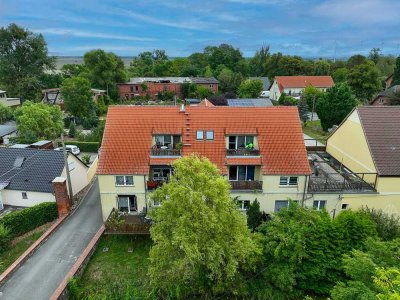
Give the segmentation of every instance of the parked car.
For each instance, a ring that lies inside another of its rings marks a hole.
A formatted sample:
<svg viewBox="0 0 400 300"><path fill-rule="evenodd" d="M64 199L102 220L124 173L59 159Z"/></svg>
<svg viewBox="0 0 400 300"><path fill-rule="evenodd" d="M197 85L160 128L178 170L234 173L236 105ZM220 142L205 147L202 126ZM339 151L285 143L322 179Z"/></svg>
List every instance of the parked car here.
<svg viewBox="0 0 400 300"><path fill-rule="evenodd" d="M262 94L261 92L260 97L267 98L269 98L270 94L270 91L262 91Z"/></svg>
<svg viewBox="0 0 400 300"><path fill-rule="evenodd" d="M73 145L65 145L66 151L73 153L71 154L78 155L80 153L80 149L77 146ZM59 151L63 151L63 147L57 147L59 148L55 148L54 150Z"/></svg>

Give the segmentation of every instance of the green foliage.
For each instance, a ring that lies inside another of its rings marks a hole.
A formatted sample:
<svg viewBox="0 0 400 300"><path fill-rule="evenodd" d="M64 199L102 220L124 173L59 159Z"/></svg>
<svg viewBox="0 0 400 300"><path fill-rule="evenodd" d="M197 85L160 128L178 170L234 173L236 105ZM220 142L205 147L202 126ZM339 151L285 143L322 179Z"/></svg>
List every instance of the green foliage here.
<svg viewBox="0 0 400 300"><path fill-rule="evenodd" d="M314 62L314 73L313 75L317 76L330 75L331 66L329 62L325 60L318 60Z"/></svg>
<svg viewBox="0 0 400 300"><path fill-rule="evenodd" d="M348 69L343 67L344 68L339 68L333 72L332 76L334 81L336 84L344 82L346 82L349 71Z"/></svg>
<svg viewBox="0 0 400 300"><path fill-rule="evenodd" d="M253 268L254 257L259 254L260 250L252 238L244 217L237 209L235 204L230 197L230 187L228 181L220 175L216 167L206 158L201 158L194 155L175 160L174 173L169 181L151 195L152 201L159 201L163 204L150 212L155 224L151 228L151 234L154 244L150 252L150 263L149 274L151 286L156 295L173 298L190 298L194 296L202 298L213 297L224 294L237 295L242 292L244 283L242 272Z"/></svg>
<svg viewBox="0 0 400 300"><path fill-rule="evenodd" d="M262 213L260 210L260 204L256 198L253 202L251 202L246 212L247 216L247 224L249 228L253 231L255 231L257 227L261 225L262 221Z"/></svg>
<svg viewBox="0 0 400 300"><path fill-rule="evenodd" d="M59 137L63 130L63 125L62 113L57 105L50 106L42 103L34 103L26 100L23 105L15 110L15 116L20 139L26 142L33 142L39 139L53 139Z"/></svg>
<svg viewBox="0 0 400 300"><path fill-rule="evenodd" d="M2 103L0 103L0 124L10 120L13 118L13 113L11 108L6 106Z"/></svg>
<svg viewBox="0 0 400 300"><path fill-rule="evenodd" d="M197 85L193 83L183 83L181 87L182 94L183 98L189 98L194 97L195 94L197 90Z"/></svg>
<svg viewBox="0 0 400 300"><path fill-rule="evenodd" d="M368 58L376 64L374 65L378 64L381 54L381 49L379 48L372 48L370 52Z"/></svg>
<svg viewBox="0 0 400 300"><path fill-rule="evenodd" d="M85 72L85 66L82 64L66 64L61 67L62 74L63 72L63 77L68 78L81 76L80 75Z"/></svg>
<svg viewBox="0 0 400 300"><path fill-rule="evenodd" d="M58 216L57 204L54 202L46 202L27 208L21 210L17 210L7 214L0 219L0 224L8 228L10 232L11 236L15 237L25 233L34 229L39 226L52 221L56 219Z"/></svg>
<svg viewBox="0 0 400 300"><path fill-rule="evenodd" d="M108 109L106 104L104 100L109 101L111 100L105 96L100 96L96 102L95 101L95 106L96 114L99 116L106 114Z"/></svg>
<svg viewBox="0 0 400 300"><path fill-rule="evenodd" d="M376 66L371 62L369 61L362 64L360 64L352 68L347 75L347 83L349 84L357 98L367 103L371 99L373 95L382 89L382 86L379 75L379 71Z"/></svg>
<svg viewBox="0 0 400 300"><path fill-rule="evenodd" d="M61 89L61 94L64 100L65 110L75 117L86 118L93 114L94 108L90 82L86 78L82 77L72 77L64 80Z"/></svg>
<svg viewBox="0 0 400 300"><path fill-rule="evenodd" d="M378 268L376 272L378 274L374 278L374 282L376 286L380 291L377 297L380 300L400 300L400 270L396 268L392 268L386 269L382 268Z"/></svg>
<svg viewBox="0 0 400 300"><path fill-rule="evenodd" d="M72 138L75 137L77 132L75 123L73 122L71 122L69 126L69 129L68 136Z"/></svg>
<svg viewBox="0 0 400 300"><path fill-rule="evenodd" d="M8 249L10 241L11 241L11 235L10 231L7 227L0 223L0 253L4 252L7 248Z"/></svg>
<svg viewBox="0 0 400 300"><path fill-rule="evenodd" d="M350 68L350 69L362 64L363 64L367 62L367 58L365 56L358 54L351 56L347 61L347 67Z"/></svg>
<svg viewBox="0 0 400 300"><path fill-rule="evenodd" d="M354 281L349 281L347 284L341 283L334 287L331 293L332 300L376 300L375 294L366 286L362 282Z"/></svg>
<svg viewBox="0 0 400 300"><path fill-rule="evenodd" d="M334 125L339 125L344 119L358 103L354 96L353 96L351 88L347 84L343 83L339 83L329 89L326 93L321 96L316 105L316 111L321 121L321 125L324 131L326 131Z"/></svg>
<svg viewBox="0 0 400 300"><path fill-rule="evenodd" d="M219 65L223 65L232 70L237 72L241 72L238 62L244 59L241 52L237 47L236 50L233 46L226 44L222 44L218 46L209 46L204 49L204 53L207 55L208 63L212 69L216 70Z"/></svg>
<svg viewBox="0 0 400 300"><path fill-rule="evenodd" d="M393 74L392 85L390 86L399 85L400 83L400 56L396 58L395 66Z"/></svg>
<svg viewBox="0 0 400 300"><path fill-rule="evenodd" d="M301 96L302 99L303 97L306 101L309 109L312 110L314 107L314 112L315 110L316 105L323 94L324 93L320 90L312 86L307 86L304 91L304 92Z"/></svg>
<svg viewBox="0 0 400 300"><path fill-rule="evenodd" d="M260 79L256 79L252 80L251 79L247 79L241 83L238 90L238 94L240 98L258 98L263 90L263 83Z"/></svg>
<svg viewBox="0 0 400 300"><path fill-rule="evenodd" d="M367 214L372 218L376 225L377 233L380 238L385 241L394 240L392 239L400 238L400 218L394 215L390 215L384 212L380 209L371 209L367 207L362 207L362 211Z"/></svg>
<svg viewBox="0 0 400 300"><path fill-rule="evenodd" d="M288 96L284 93L282 93L278 100L279 105L288 106L297 106L299 102L300 101L290 96Z"/></svg>
<svg viewBox="0 0 400 300"><path fill-rule="evenodd" d="M214 94L213 91L206 87L199 85L197 88L196 94L199 99L202 99L207 98L213 95Z"/></svg>
<svg viewBox="0 0 400 300"><path fill-rule="evenodd" d="M122 59L111 52L106 52L100 49L96 49L85 53L84 58L84 66L91 84L94 87L100 88L108 91L108 94L114 99L118 99L118 92L117 83L125 82L126 78L124 66Z"/></svg>
<svg viewBox="0 0 400 300"><path fill-rule="evenodd" d="M300 120L304 123L308 121L309 119L309 107L307 103L307 100L303 97L302 96L298 104L298 108Z"/></svg>
<svg viewBox="0 0 400 300"><path fill-rule="evenodd" d="M7 91L9 96L21 97L33 100L38 92L40 92L40 76L42 76L45 70L54 68L54 59L49 57L46 43L42 35L34 33L30 31L20 27L15 24L10 24L9 26L0 28L0 82Z"/></svg>
<svg viewBox="0 0 400 300"><path fill-rule="evenodd" d="M82 152L93 152L97 153L100 146L99 142L88 142L82 141L84 142L78 141L68 141L68 144L77 146L80 150Z"/></svg>
<svg viewBox="0 0 400 300"><path fill-rule="evenodd" d="M262 46L260 50L256 51L256 52L254 56L250 61L249 65L250 69L252 75L259 77L260 76L264 76L266 73L266 64L270 56L270 47L268 46Z"/></svg>
<svg viewBox="0 0 400 300"><path fill-rule="evenodd" d="M82 159L83 162L87 165L89 165L90 161L90 155L84 154L86 155L83 155L81 159Z"/></svg>
<svg viewBox="0 0 400 300"><path fill-rule="evenodd" d="M235 73L231 70L229 68L223 67L217 77L219 81L219 90L224 93L229 92L235 92L242 82L243 81L243 77L241 73Z"/></svg>

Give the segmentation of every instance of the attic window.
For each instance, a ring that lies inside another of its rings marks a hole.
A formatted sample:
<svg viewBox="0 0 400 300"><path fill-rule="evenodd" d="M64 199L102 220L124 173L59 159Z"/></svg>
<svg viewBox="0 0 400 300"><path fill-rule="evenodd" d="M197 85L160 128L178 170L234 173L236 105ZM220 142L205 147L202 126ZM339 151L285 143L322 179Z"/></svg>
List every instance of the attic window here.
<svg viewBox="0 0 400 300"><path fill-rule="evenodd" d="M206 131L206 139L209 140L214 140L214 132L212 131Z"/></svg>
<svg viewBox="0 0 400 300"><path fill-rule="evenodd" d="M204 138L204 131L200 130L199 129L196 133L196 140L203 140Z"/></svg>
<svg viewBox="0 0 400 300"><path fill-rule="evenodd" d="M14 165L13 166L17 168L23 167L22 166L22 165L25 159L25 157L17 157L14 162Z"/></svg>

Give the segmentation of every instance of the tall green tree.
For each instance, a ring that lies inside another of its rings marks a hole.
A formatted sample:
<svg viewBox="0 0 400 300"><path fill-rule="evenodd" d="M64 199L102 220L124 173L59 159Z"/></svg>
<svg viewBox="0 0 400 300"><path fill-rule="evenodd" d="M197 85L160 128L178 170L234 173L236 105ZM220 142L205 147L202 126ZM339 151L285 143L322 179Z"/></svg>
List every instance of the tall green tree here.
<svg viewBox="0 0 400 300"><path fill-rule="evenodd" d="M254 76L262 76L266 75L266 71L265 69L268 58L269 60L270 54L270 47L268 46L262 46L260 50L256 51L255 55L254 56L250 61L249 65L251 73Z"/></svg>
<svg viewBox="0 0 400 300"><path fill-rule="evenodd" d="M315 113L316 106L320 98L322 97L323 93L322 91L310 85L305 88L304 92L301 96L302 99L305 99L306 102L310 111L314 111Z"/></svg>
<svg viewBox="0 0 400 300"><path fill-rule="evenodd" d="M39 77L43 74L45 70L54 68L54 58L49 58L47 45L42 35L33 33L26 29L20 27L15 24L10 24L9 26L0 28L0 82L7 91L10 96L20 97L30 99L34 99L40 90L40 82Z"/></svg>
<svg viewBox="0 0 400 300"><path fill-rule="evenodd" d="M247 79L241 83L238 89L238 94L240 98L258 98L260 95L263 89L263 82L259 79Z"/></svg>
<svg viewBox="0 0 400 300"><path fill-rule="evenodd" d="M320 76L325 75L329 75L331 71L331 66L329 62L325 60L318 60L314 62L314 74L312 75Z"/></svg>
<svg viewBox="0 0 400 300"><path fill-rule="evenodd" d="M72 77L64 80L61 89L61 94L64 101L65 110L75 117L84 118L88 118L92 116L94 110L93 97L91 90L91 86L89 80L83 77Z"/></svg>
<svg viewBox="0 0 400 300"><path fill-rule="evenodd" d="M87 72L88 77L93 87L102 89L106 90L109 96L114 99L118 99L118 93L117 84L126 81L126 76L124 68L124 64L121 58L110 52L108 53L100 49L98 49L85 53L84 58L84 65Z"/></svg>
<svg viewBox="0 0 400 300"><path fill-rule="evenodd" d="M378 62L381 56L381 49L379 48L372 48L370 52L368 58L376 64L378 64Z"/></svg>
<svg viewBox="0 0 400 300"><path fill-rule="evenodd" d="M357 98L367 103L371 99L373 95L382 89L382 84L380 80L380 75L379 71L376 66L371 62L370 61L360 64L352 68L347 75L347 83L349 84Z"/></svg>
<svg viewBox="0 0 400 300"><path fill-rule="evenodd" d="M219 90L224 93L228 92L232 92L236 93L236 91L238 87L242 83L243 79L243 77L241 73L235 73L231 70L228 68L224 67L219 74L217 78L219 81Z"/></svg>
<svg viewBox="0 0 400 300"><path fill-rule="evenodd" d="M204 49L204 52L208 58L208 62L212 69L217 69L218 65L223 65L236 72L240 71L238 67L238 62L244 59L241 52L238 48L234 48L232 45L226 44L222 44L218 46L209 46Z"/></svg>
<svg viewBox="0 0 400 300"><path fill-rule="evenodd" d="M397 57L393 74L392 85L392 86L400 84L400 56L398 57Z"/></svg>
<svg viewBox="0 0 400 300"><path fill-rule="evenodd" d="M30 101L26 101L22 106L16 109L15 114L16 121L19 137L21 141L30 143L38 140L39 139L54 139L60 136L63 130L64 123L63 122L62 113L58 105L54 105L50 106L42 103L34 103Z"/></svg>
<svg viewBox="0 0 400 300"><path fill-rule="evenodd" d="M255 231L257 227L261 225L262 221L262 213L260 209L260 204L256 198L254 201L250 203L248 208L246 212L247 218L247 224L249 228L253 231Z"/></svg>
<svg viewBox="0 0 400 300"><path fill-rule="evenodd" d="M309 116L310 110L309 112L309 107L305 98L301 97L298 104L298 108L300 120L304 123L305 123L310 119Z"/></svg>
<svg viewBox="0 0 400 300"><path fill-rule="evenodd" d="M217 168L206 158L200 158L193 155L177 160L174 164L174 173L169 181L151 195L151 200L161 202L161 206L151 211L151 215L154 223L150 230L154 245L150 251L150 263L149 272L150 284L156 296L187 299L195 296L199 298L212 298L221 295L240 295L245 281L241 272L252 267L253 257L262 253L252 238L250 231L247 227L245 218L239 211L230 195L230 187L228 181L220 175Z"/></svg>
<svg viewBox="0 0 400 300"><path fill-rule="evenodd" d="M319 100L316 105L316 111L321 121L322 128L326 131L334 125L339 125L350 112L353 108L357 106L358 102L352 93L352 91L349 85L345 83L339 83L334 86L327 91Z"/></svg>

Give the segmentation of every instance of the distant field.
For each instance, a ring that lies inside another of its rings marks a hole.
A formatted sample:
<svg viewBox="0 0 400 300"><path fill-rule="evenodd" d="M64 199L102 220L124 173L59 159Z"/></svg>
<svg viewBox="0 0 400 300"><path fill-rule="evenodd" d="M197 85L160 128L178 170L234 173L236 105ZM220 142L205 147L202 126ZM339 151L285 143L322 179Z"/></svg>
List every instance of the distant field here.
<svg viewBox="0 0 400 300"><path fill-rule="evenodd" d="M83 62L83 57L81 56L60 56L56 58L56 69L61 69L63 65L68 64L82 64ZM130 62L132 61L133 57L121 57L125 65L125 66L129 66Z"/></svg>

